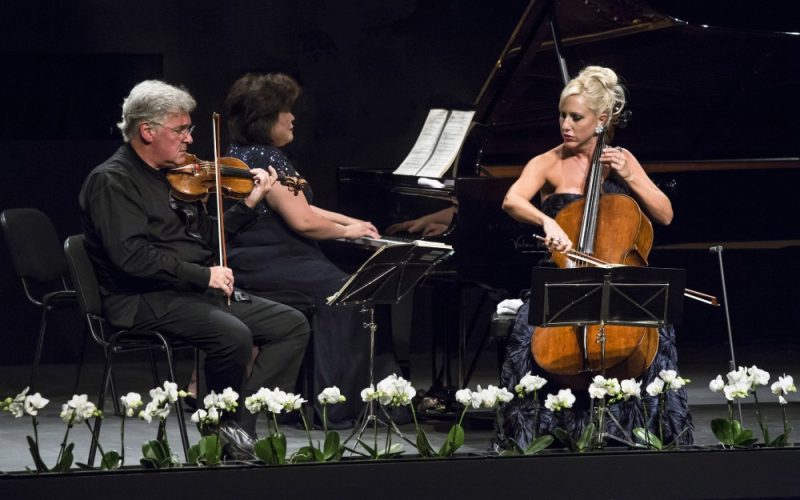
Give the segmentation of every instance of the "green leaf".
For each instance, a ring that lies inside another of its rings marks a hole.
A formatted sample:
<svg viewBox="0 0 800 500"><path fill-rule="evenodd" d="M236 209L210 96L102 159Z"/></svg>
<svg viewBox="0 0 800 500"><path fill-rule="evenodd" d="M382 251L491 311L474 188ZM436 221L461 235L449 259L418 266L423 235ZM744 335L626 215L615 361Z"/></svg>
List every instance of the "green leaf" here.
<svg viewBox="0 0 800 500"><path fill-rule="evenodd" d="M792 429L790 427L786 432L776 437L768 446L775 447L786 447L789 443L789 437L791 433Z"/></svg>
<svg viewBox="0 0 800 500"><path fill-rule="evenodd" d="M199 443L194 445L190 446L188 453L188 463L193 464L201 465L201 462L199 460L201 453Z"/></svg>
<svg viewBox="0 0 800 500"><path fill-rule="evenodd" d="M300 463L321 462L325 459L321 451L311 446L306 446L297 450L292 456L290 460L291 463Z"/></svg>
<svg viewBox="0 0 800 500"><path fill-rule="evenodd" d="M553 435L565 446L572 451L578 451L577 444L569 433L565 429L559 428L553 429Z"/></svg>
<svg viewBox="0 0 800 500"><path fill-rule="evenodd" d="M553 436L549 435L543 435L533 440L524 451L524 455L530 455L535 454L545 449L550 446L554 440Z"/></svg>
<svg viewBox="0 0 800 500"><path fill-rule="evenodd" d="M759 440L753 437L753 434L751 430L743 429L735 436L734 441L734 445L741 447L749 447L754 444Z"/></svg>
<svg viewBox="0 0 800 500"><path fill-rule="evenodd" d="M156 439L145 442L142 446L142 452L143 456L140 462L143 467L150 468L169 468L173 466L171 452L169 446L164 442Z"/></svg>
<svg viewBox="0 0 800 500"><path fill-rule="evenodd" d="M744 447L748 447L758 441L753 436L752 430L743 429L740 422L736 420L726 419L714 419L711 423L712 432L722 445Z"/></svg>
<svg viewBox="0 0 800 500"><path fill-rule="evenodd" d="M595 427L594 423L591 423L585 427L577 443L577 451L582 452L586 451L591 449L591 442Z"/></svg>
<svg viewBox="0 0 800 500"><path fill-rule="evenodd" d="M663 444L659 438L651 432L644 428L639 427L632 430L633 434L637 441L646 447L653 448L659 450L663 450Z"/></svg>
<svg viewBox="0 0 800 500"><path fill-rule="evenodd" d="M198 443L190 448L188 458L190 463L198 465L214 466L221 464L222 450L218 438L216 434L213 434L201 437Z"/></svg>
<svg viewBox="0 0 800 500"><path fill-rule="evenodd" d="M341 444L339 432L333 431L329 431L325 437L323 457L323 461L337 461L341 459L344 449Z"/></svg>
<svg viewBox="0 0 800 500"><path fill-rule="evenodd" d="M74 458L72 452L74 447L74 443L69 443L64 450L63 454L61 456L61 460L53 467L52 472L68 472L73 462Z"/></svg>
<svg viewBox="0 0 800 500"><path fill-rule="evenodd" d="M378 458L378 454L373 448L366 444L363 440L359 439L356 441L365 449L366 449L370 457L374 459Z"/></svg>
<svg viewBox="0 0 800 500"><path fill-rule="evenodd" d="M254 453L260 460L266 464L276 464L275 453L271 444L268 437L257 441L254 446Z"/></svg>
<svg viewBox="0 0 800 500"><path fill-rule="evenodd" d="M714 435L722 445L733 446L736 436L741 430L741 426L738 421L729 419L713 419L711 422L711 428Z"/></svg>
<svg viewBox="0 0 800 500"><path fill-rule="evenodd" d="M506 437L507 442L510 443L510 447L504 450L500 454L503 456L509 456L520 455L525 454L521 447L517 441L510 437Z"/></svg>
<svg viewBox="0 0 800 500"><path fill-rule="evenodd" d="M310 446L306 446L299 449L289 457L289 463L295 464L302 463L309 463L313 462L313 454L310 450Z"/></svg>
<svg viewBox="0 0 800 500"><path fill-rule="evenodd" d="M393 458L400 455L404 452L403 447L401 443L394 443L389 446L388 450L386 450L378 454L377 458Z"/></svg>
<svg viewBox="0 0 800 500"><path fill-rule="evenodd" d="M49 470L41 458L40 453L38 447L35 442L31 436L26 436L29 446L30 453L34 462L36 468L36 472L46 472Z"/></svg>
<svg viewBox="0 0 800 500"><path fill-rule="evenodd" d="M450 457L464 442L464 430L462 426L458 424L454 424L449 431L446 439L439 451L438 455L442 457Z"/></svg>
<svg viewBox="0 0 800 500"><path fill-rule="evenodd" d="M423 457L429 458L430 457L436 456L436 452L431 445L423 429L418 428L416 438L416 446L419 454Z"/></svg>
<svg viewBox="0 0 800 500"><path fill-rule="evenodd" d="M104 453L102 457L100 466L101 470L111 470L118 469L120 465L121 459L120 454L113 450Z"/></svg>
<svg viewBox="0 0 800 500"><path fill-rule="evenodd" d="M270 442L274 452L275 458L278 464L286 464L286 453L287 447L286 438L284 434L280 433L276 433L269 437Z"/></svg>

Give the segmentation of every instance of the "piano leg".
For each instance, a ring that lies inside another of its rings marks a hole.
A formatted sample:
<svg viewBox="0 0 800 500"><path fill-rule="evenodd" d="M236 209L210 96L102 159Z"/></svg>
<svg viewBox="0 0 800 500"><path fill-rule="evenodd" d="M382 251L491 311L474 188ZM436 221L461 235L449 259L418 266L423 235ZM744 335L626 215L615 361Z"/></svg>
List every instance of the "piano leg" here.
<svg viewBox="0 0 800 500"><path fill-rule="evenodd" d="M422 416L448 414L459 410L454 396L457 390L469 386L472 382L490 337L491 317L495 304L504 298L496 291L467 282L429 279L419 290L418 298L415 302L415 317L422 307L431 309L430 322L432 329L430 337L431 344L431 384L420 406ZM484 386L497 383L497 371L493 370L488 380L481 379L478 383Z"/></svg>

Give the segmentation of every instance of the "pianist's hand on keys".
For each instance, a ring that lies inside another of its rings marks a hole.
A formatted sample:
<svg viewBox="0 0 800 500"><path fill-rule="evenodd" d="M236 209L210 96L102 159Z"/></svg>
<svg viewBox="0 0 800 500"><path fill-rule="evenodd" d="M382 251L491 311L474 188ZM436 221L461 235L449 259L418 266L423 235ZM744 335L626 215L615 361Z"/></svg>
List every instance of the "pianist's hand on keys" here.
<svg viewBox="0 0 800 500"><path fill-rule="evenodd" d="M345 231L344 238L350 240L364 237L371 238L377 238L381 236L373 224L367 221L362 221L354 219L353 221L347 224L343 224Z"/></svg>

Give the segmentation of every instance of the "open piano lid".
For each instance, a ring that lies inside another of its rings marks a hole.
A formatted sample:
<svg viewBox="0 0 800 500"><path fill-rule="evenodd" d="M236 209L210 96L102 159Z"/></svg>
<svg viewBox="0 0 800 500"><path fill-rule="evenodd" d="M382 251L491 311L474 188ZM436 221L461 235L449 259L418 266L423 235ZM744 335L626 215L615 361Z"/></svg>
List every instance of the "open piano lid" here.
<svg viewBox="0 0 800 500"><path fill-rule="evenodd" d="M632 149L645 166L649 163L764 159L797 165L800 147L793 131L798 107L795 103L800 91L800 36L794 33L706 25L684 21L653 9L642 2L626 0L532 0L476 100L475 132L482 135L477 155L462 155L457 174L472 176L498 166L521 166L536 153L548 150L559 141L557 99L564 84L549 20L553 12L570 78L587 64L612 67L621 77L630 94L627 106L634 113L630 127L618 133L618 144ZM723 21L729 26L746 24L746 20L729 17ZM702 21L703 13L682 12L678 14Z"/></svg>

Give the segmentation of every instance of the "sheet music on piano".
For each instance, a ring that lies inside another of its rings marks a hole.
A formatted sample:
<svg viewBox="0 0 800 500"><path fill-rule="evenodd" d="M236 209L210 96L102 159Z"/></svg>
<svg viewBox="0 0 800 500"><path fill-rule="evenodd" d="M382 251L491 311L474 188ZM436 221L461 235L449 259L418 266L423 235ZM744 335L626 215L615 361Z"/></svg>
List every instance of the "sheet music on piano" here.
<svg viewBox="0 0 800 500"><path fill-rule="evenodd" d="M393 173L399 175L440 178L451 168L465 139L475 113L474 111L449 110L436 108L430 110L417 140L409 154L401 164Z"/></svg>

